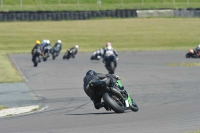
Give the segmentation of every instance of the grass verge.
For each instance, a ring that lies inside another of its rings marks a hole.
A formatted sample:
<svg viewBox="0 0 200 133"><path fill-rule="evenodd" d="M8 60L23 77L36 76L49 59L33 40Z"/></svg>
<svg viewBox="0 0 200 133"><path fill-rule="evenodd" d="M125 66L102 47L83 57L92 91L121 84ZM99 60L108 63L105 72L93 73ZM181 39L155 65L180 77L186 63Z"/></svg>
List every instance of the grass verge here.
<svg viewBox="0 0 200 133"><path fill-rule="evenodd" d="M1 107L0 105L0 110L7 109L7 107L3 105Z"/></svg>
<svg viewBox="0 0 200 133"><path fill-rule="evenodd" d="M93 0L88 1L78 0L74 0L70 2L69 0L63 1L60 0L60 4L58 0L52 1L49 0L45 2L46 1L40 1L42 2L37 1L33 2L33 0L31 0L21 1L22 3L21 2L20 4L20 0L16 1L10 0L11 1L7 0L2 3L0 3L0 10L3 11L14 11L19 10L17 11L29 10L27 11L33 10L31 11L40 10L49 10L53 11L58 10L104 10L126 9L155 9L168 8L172 9L187 8L199 8L200 6L200 2L197 0L190 1L182 0L177 1L167 0L163 1L163 0L158 1L158 0L143 1L141 0L116 0L104 1L102 0L102 4L100 6Z"/></svg>
<svg viewBox="0 0 200 133"><path fill-rule="evenodd" d="M196 62L192 63L170 63L166 65L171 66L181 66L194 67L199 67L200 65L200 63L199 62Z"/></svg>
<svg viewBox="0 0 200 133"><path fill-rule="evenodd" d="M196 131L194 132L188 132L191 133L200 133L200 131Z"/></svg>

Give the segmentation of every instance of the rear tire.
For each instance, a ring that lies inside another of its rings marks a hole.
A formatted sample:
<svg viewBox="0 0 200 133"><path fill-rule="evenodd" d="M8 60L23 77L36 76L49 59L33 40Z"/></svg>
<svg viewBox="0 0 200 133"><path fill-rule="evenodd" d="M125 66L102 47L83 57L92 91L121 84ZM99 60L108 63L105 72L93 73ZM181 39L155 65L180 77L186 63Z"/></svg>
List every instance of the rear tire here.
<svg viewBox="0 0 200 133"><path fill-rule="evenodd" d="M33 62L34 63L34 67L37 67L39 59L37 58L39 57L34 57Z"/></svg>
<svg viewBox="0 0 200 133"><path fill-rule="evenodd" d="M52 55L52 56L53 61L56 57L56 55L55 51Z"/></svg>
<svg viewBox="0 0 200 133"><path fill-rule="evenodd" d="M125 109L124 105L121 106L116 103L110 96L108 93L104 93L103 95L103 99L107 106L117 113L122 113L126 110Z"/></svg>
<svg viewBox="0 0 200 133"><path fill-rule="evenodd" d="M110 62L110 69L109 74L114 74L115 69L115 65L114 62Z"/></svg>

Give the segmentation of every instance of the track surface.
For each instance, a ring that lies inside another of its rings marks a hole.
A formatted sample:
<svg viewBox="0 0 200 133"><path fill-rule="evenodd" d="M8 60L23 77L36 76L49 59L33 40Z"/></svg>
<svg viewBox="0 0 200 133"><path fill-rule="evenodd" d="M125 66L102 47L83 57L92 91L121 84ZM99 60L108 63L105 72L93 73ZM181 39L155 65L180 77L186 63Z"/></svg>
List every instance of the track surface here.
<svg viewBox="0 0 200 133"><path fill-rule="evenodd" d="M186 51L153 51L149 52L129 52L119 53L119 63L115 73L122 78L122 83L131 96L138 105L140 110L137 112L127 111L122 114L117 114L113 112L108 112L103 108L99 110L94 109L93 104L84 92L82 88L83 84L83 78L87 70L92 69L98 72L107 73L107 72L101 61L90 61L90 57L91 53L78 53L75 59L65 60L62 59L63 53L55 60L49 59L45 62L40 63L38 67L34 69L31 59L31 55L12 55L11 58L15 61L21 72L25 78L26 84L39 100L37 102L48 107L46 110L24 115L4 118L0 119L0 132L5 133L59 133L76 132L86 133L91 132L111 133L115 132L142 133L183 133L200 129L200 82L199 78L200 72L199 67L171 66L165 64L170 63L199 62L199 59L186 59L185 57Z"/></svg>

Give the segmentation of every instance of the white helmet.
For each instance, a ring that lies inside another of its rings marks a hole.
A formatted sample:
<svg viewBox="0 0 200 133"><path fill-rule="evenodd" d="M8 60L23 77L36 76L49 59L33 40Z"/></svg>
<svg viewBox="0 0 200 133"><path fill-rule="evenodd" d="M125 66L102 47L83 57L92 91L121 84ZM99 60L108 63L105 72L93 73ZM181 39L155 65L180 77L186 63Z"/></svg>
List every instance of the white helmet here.
<svg viewBox="0 0 200 133"><path fill-rule="evenodd" d="M48 41L45 39L42 41L45 43Z"/></svg>
<svg viewBox="0 0 200 133"><path fill-rule="evenodd" d="M79 48L79 46L77 45L75 45L75 48Z"/></svg>
<svg viewBox="0 0 200 133"><path fill-rule="evenodd" d="M50 44L50 40L46 40L46 43Z"/></svg>
<svg viewBox="0 0 200 133"><path fill-rule="evenodd" d="M200 43L197 47L197 50L200 50Z"/></svg>
<svg viewBox="0 0 200 133"><path fill-rule="evenodd" d="M62 43L62 41L60 40L58 40L57 43Z"/></svg>

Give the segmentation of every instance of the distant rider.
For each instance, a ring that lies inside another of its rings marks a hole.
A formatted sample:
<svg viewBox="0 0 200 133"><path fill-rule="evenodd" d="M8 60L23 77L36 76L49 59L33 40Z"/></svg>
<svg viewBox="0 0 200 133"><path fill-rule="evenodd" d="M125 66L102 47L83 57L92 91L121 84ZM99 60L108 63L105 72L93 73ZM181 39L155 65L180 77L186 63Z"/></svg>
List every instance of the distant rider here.
<svg viewBox="0 0 200 133"><path fill-rule="evenodd" d="M104 52L104 48L99 48L101 49L96 50L92 55L93 58L90 59L94 59L94 58L99 60L99 59L103 57Z"/></svg>
<svg viewBox="0 0 200 133"><path fill-rule="evenodd" d="M124 91L124 87L119 87L117 84L117 80L121 79L119 77L119 76L112 74L108 74L96 73L96 72L92 70L88 70L83 80L84 83L83 86L85 92L90 98L93 102L94 103L94 107L97 109L99 109L103 107L107 110L110 110L103 101L102 103L101 100L102 96L101 96L94 91L95 89L103 87L101 86L103 85L99 86L98 85L102 84L100 83L105 83L106 86L110 87L114 87L122 91L123 89Z"/></svg>
<svg viewBox="0 0 200 133"><path fill-rule="evenodd" d="M59 52L58 52L59 54L62 49L62 41L60 40L58 40L53 47L53 48L58 47L59 48Z"/></svg>
<svg viewBox="0 0 200 133"><path fill-rule="evenodd" d="M33 58L35 54L35 52L38 48L41 52L41 48L40 41L38 40L36 40L35 45L32 50L31 52L32 54L32 60L33 62ZM40 57L39 60L40 62Z"/></svg>
<svg viewBox="0 0 200 133"><path fill-rule="evenodd" d="M46 47L50 46L50 52L52 47L50 41L51 40L46 40L46 43L43 44L42 49L42 55L44 58L45 54L44 56L45 48Z"/></svg>
<svg viewBox="0 0 200 133"><path fill-rule="evenodd" d="M75 58L76 53L77 54L79 46L77 45L75 45L75 46L69 49L68 51L71 53L73 58Z"/></svg>
<svg viewBox="0 0 200 133"><path fill-rule="evenodd" d="M194 54L193 56L196 58L199 58L200 56L200 43L194 50L193 48Z"/></svg>
<svg viewBox="0 0 200 133"><path fill-rule="evenodd" d="M46 40L46 42L43 46L43 51L44 53L44 48L48 46L51 46L50 40Z"/></svg>
<svg viewBox="0 0 200 133"><path fill-rule="evenodd" d="M115 57L116 56L118 62L118 60L117 56L118 58L118 54L114 48L112 48L112 46L110 42L106 42L106 47L104 49L103 59L103 63L106 63L107 61L107 55L109 55L109 53L114 53Z"/></svg>
<svg viewBox="0 0 200 133"><path fill-rule="evenodd" d="M43 48L47 42L47 40L45 38L41 43L41 51L43 54Z"/></svg>

